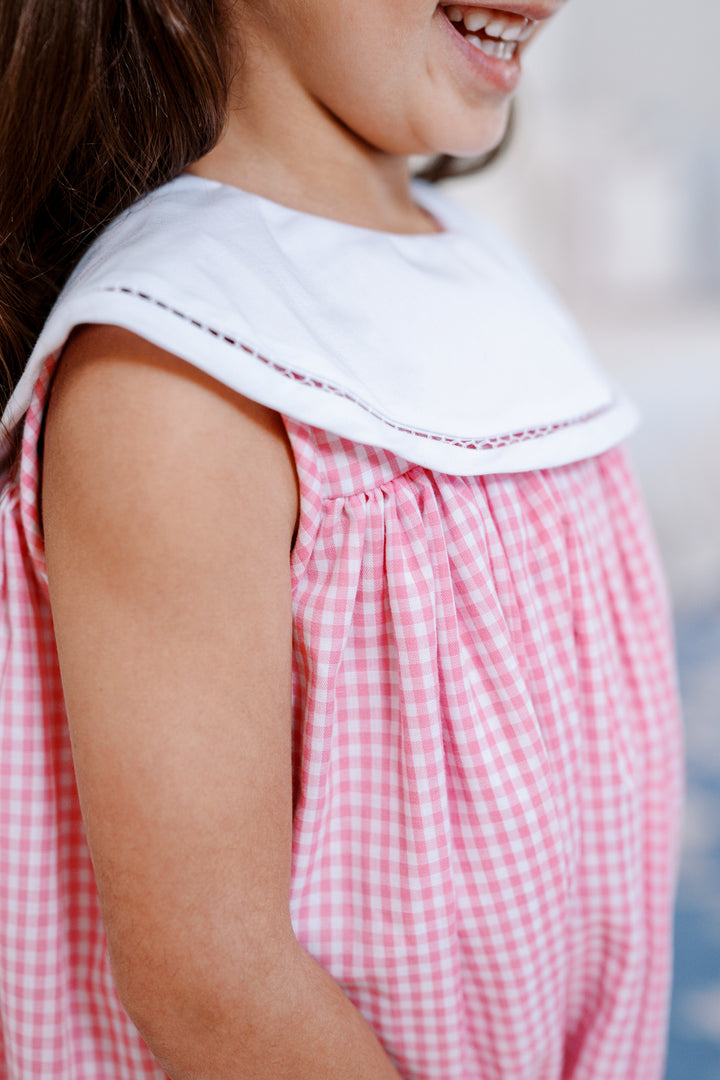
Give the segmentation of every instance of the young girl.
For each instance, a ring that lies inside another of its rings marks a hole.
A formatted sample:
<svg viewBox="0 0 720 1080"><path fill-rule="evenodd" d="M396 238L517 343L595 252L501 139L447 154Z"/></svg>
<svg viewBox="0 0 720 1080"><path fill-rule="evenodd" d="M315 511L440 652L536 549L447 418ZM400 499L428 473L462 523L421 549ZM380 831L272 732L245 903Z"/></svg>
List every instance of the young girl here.
<svg viewBox="0 0 720 1080"><path fill-rule="evenodd" d="M409 154L483 155L502 139L525 48L563 0L511 0L500 9L417 0L79 0L72 4L13 0L0 28L0 352L15 390L6 411L2 519L0 994L2 1076L27 1080L251 1080L658 1080L662 1076L680 780L678 730L666 605L645 520L620 445L635 424L631 406L594 366L566 315L502 239L408 175Z"/></svg>

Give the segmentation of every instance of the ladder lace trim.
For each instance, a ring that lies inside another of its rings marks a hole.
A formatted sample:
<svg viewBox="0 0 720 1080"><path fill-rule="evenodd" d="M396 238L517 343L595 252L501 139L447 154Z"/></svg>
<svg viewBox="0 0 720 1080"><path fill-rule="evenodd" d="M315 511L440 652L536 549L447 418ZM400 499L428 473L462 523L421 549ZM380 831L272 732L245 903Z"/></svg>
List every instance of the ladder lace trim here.
<svg viewBox="0 0 720 1080"><path fill-rule="evenodd" d="M166 303L144 292L127 287L107 286L104 291L128 295L149 303L185 321L222 342L247 354L276 373L290 380L335 396L350 402L387 426L404 434L469 450L494 450L515 444L540 439L567 428L594 420L614 407L614 400L585 414L558 422L534 426L526 429L489 436L456 437L427 430L410 427L392 419L341 386L280 364L235 338L198 320Z"/></svg>

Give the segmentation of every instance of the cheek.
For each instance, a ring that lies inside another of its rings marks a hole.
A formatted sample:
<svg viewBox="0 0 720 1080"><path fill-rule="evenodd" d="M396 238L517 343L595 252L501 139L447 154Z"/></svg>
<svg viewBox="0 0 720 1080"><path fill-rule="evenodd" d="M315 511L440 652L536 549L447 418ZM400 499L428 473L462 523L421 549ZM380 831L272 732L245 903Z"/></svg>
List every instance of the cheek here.
<svg viewBox="0 0 720 1080"><path fill-rule="evenodd" d="M507 97L479 96L458 85L448 68L430 9L419 14L416 0L390 6L388 0L373 0L364 5L355 0L321 0L300 6L294 1L279 24L294 71L317 101L354 134L381 152L397 155L448 153L461 156L482 154L493 148L503 137L510 107Z"/></svg>
<svg viewBox="0 0 720 1080"><path fill-rule="evenodd" d="M337 95L335 113L350 129L379 150L398 155L447 153L457 156L478 156L491 150L504 138L512 102L508 95L467 86L452 70L431 26L408 29L409 23L384 21L371 35L366 25L362 33L356 24L354 33L347 35L339 28L343 60L339 63L340 51L335 54L333 90Z"/></svg>

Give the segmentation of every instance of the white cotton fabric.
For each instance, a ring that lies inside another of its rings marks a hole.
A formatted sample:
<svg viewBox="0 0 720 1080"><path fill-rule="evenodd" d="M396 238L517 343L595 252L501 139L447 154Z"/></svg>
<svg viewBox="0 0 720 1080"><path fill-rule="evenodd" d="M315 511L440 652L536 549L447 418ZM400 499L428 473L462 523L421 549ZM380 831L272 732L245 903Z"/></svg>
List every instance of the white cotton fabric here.
<svg viewBox="0 0 720 1080"><path fill-rule="evenodd" d="M10 428L26 411L37 375L49 356L60 351L75 325L104 322L123 327L182 357L239 392L286 415L360 443L380 447L429 468L458 476L523 471L571 463L597 454L624 440L636 424L635 410L596 365L567 313L509 246L486 225L422 184L415 185L415 198L443 225L443 233L401 236L357 227L293 210L224 184L184 175L150 195L117 219L90 248L55 305L4 418Z"/></svg>

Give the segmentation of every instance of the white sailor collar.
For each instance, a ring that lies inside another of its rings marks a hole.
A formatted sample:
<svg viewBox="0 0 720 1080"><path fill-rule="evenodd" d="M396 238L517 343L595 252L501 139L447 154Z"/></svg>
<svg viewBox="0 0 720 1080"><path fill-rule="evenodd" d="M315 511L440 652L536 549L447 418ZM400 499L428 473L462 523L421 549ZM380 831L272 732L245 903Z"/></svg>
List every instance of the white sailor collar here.
<svg viewBox="0 0 720 1080"><path fill-rule="evenodd" d="M156 191L119 217L90 248L52 310L4 418L9 428L26 410L34 383L47 357L60 351L74 327L85 322L119 325L174 353L248 397L289 416L361 443L384 447L407 460L443 472L465 475L523 471L564 464L599 453L623 439L635 426L635 410L598 369L568 315L507 244L489 228L424 185L415 185L415 198L443 225L442 234L395 235L357 227L293 210L229 186L184 175Z"/></svg>

